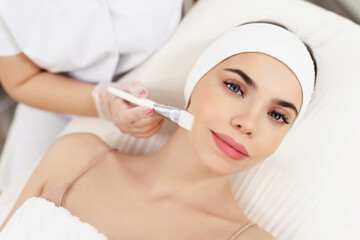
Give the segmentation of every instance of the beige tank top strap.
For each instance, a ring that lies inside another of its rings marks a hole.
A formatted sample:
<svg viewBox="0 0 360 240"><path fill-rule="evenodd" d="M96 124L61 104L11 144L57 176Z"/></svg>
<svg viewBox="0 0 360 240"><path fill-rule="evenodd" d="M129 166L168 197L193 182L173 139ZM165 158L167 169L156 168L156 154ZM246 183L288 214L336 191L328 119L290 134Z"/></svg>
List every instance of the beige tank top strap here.
<svg viewBox="0 0 360 240"><path fill-rule="evenodd" d="M234 240L247 229L251 227L251 226L255 226L258 224L254 223L251 223L251 222L249 223L244 226L243 226L233 234L233 236L228 240Z"/></svg>
<svg viewBox="0 0 360 240"><path fill-rule="evenodd" d="M66 196L72 184L92 166L108 152L115 149L109 147L96 156L91 162L87 165L76 175L67 183L65 184L55 191L51 193L44 196L45 199L52 202L57 206L63 206Z"/></svg>

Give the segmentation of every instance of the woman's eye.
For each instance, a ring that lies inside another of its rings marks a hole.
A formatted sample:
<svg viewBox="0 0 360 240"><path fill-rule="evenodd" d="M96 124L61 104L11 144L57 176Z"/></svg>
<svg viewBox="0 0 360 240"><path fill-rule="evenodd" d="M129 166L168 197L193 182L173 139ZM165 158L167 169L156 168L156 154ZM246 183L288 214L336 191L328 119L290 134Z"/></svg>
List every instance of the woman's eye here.
<svg viewBox="0 0 360 240"><path fill-rule="evenodd" d="M270 116L275 120L276 120L276 121L281 123L282 122L288 124L289 124L288 120L286 116L275 111L271 111L273 112L270 112Z"/></svg>
<svg viewBox="0 0 360 240"><path fill-rule="evenodd" d="M231 91L235 93L239 93L240 91L240 95L244 95L244 93L239 85L232 83L224 81L224 84L227 85L227 86Z"/></svg>

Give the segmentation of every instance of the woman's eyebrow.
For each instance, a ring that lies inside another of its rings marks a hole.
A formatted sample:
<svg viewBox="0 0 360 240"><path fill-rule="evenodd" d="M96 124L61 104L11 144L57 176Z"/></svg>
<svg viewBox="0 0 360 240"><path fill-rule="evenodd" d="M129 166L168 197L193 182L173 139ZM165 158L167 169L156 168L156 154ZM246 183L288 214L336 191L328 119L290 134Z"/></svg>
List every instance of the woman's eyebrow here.
<svg viewBox="0 0 360 240"><path fill-rule="evenodd" d="M237 74L243 78L246 83L250 86L255 89L257 88L256 82L252 80L249 76L239 69L227 68L223 69ZM296 116L298 115L298 111L294 104L290 102L285 101L280 99L274 99L273 102L274 103L281 106L294 110L296 114Z"/></svg>
<svg viewBox="0 0 360 240"><path fill-rule="evenodd" d="M232 72L237 74L242 77L247 84L251 87L255 89L257 88L257 86L255 82L255 81L252 80L249 76L239 69L226 68L225 70L224 68L224 70Z"/></svg>
<svg viewBox="0 0 360 240"><path fill-rule="evenodd" d="M298 111L294 104L290 102L285 101L280 99L273 99L273 103L274 103L281 106L289 108L294 110L296 114L297 117L298 115Z"/></svg>

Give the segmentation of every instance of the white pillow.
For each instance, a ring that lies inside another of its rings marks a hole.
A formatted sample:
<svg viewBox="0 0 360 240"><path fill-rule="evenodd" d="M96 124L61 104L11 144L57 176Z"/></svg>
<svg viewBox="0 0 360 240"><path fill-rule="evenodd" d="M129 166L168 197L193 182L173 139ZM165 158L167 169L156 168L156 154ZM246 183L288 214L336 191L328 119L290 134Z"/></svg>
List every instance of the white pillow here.
<svg viewBox="0 0 360 240"><path fill-rule="evenodd" d="M354 239L360 236L360 191L360 152L357 146L360 141L360 83L359 79L360 53L360 27L351 21L309 3L297 0L200 0L185 18L169 41L145 63L135 71L125 77L124 81L133 80L141 80L149 91L149 97L159 102L180 107L184 106L183 91L185 80L191 68L202 51L216 38L224 32L242 23L260 20L270 20L278 22L286 26L311 46L318 64L318 74L316 90L312 101L302 122L288 134L276 153L260 165L248 171L234 175L232 179L233 192L240 206L249 218L273 234L277 239L308 240ZM75 118L63 133L86 131L97 134L110 144L124 151L136 153L150 153L161 147L175 128L173 124L167 122L161 132L149 139L138 139L122 134L112 125L103 121L89 118Z"/></svg>

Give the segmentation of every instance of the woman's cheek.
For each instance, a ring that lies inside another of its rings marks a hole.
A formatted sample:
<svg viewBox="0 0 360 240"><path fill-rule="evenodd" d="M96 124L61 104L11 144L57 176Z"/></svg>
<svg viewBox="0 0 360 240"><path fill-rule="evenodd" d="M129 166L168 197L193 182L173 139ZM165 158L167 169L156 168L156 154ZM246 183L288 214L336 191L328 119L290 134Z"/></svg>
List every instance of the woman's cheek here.
<svg viewBox="0 0 360 240"><path fill-rule="evenodd" d="M213 107L207 108L203 108L202 115L210 125L215 127L218 128L213 130L224 131L222 130L227 129L232 126L226 126L226 124L230 124L230 120L231 118L229 114L226 109L219 107L218 108L215 104L211 106Z"/></svg>
<svg viewBox="0 0 360 240"><path fill-rule="evenodd" d="M205 95L203 99L207 99L206 100L201 102L203 103L194 105L192 110L195 118L196 119L207 122L212 121L218 121L219 117L219 116L223 116L225 108L224 110L218 102L214 101L217 98L207 96L206 98Z"/></svg>

